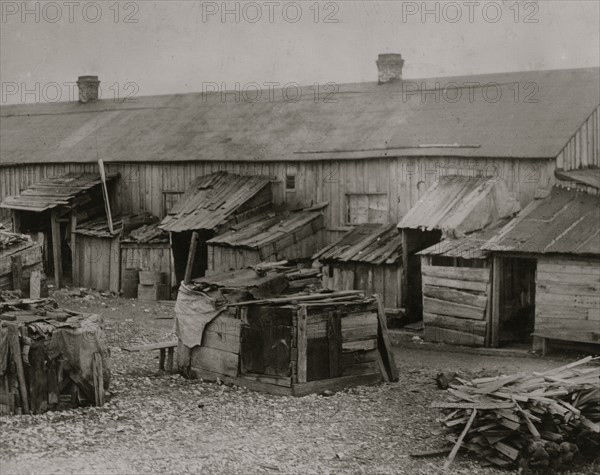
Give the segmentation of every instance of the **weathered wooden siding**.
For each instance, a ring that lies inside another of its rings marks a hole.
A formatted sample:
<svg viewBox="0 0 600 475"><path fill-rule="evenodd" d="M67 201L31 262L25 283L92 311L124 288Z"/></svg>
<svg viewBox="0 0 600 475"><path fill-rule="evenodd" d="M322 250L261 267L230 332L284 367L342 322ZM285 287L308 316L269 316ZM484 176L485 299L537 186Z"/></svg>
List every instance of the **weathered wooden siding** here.
<svg viewBox="0 0 600 475"><path fill-rule="evenodd" d="M80 287L93 288L98 290L119 292L120 286L120 248L119 235L112 238L100 238L77 234L75 242L75 251L73 255L73 281L74 285Z"/></svg>
<svg viewBox="0 0 600 475"><path fill-rule="evenodd" d="M147 244L121 243L121 272L126 268L139 269L165 273L167 276L167 284L172 285L172 263L169 243Z"/></svg>
<svg viewBox="0 0 600 475"><path fill-rule="evenodd" d="M17 255L21 260L21 280L19 289L23 291L27 296L29 292L29 281L32 271L43 271L43 265L42 246L34 242L19 242L8 248L0 251L0 290L14 290L13 273L13 258L17 258Z"/></svg>
<svg viewBox="0 0 600 475"><path fill-rule="evenodd" d="M560 257L544 257L538 258L536 282L536 295L535 332L544 334L551 338L553 334L559 339L568 338L585 342L600 342L600 259L577 260Z"/></svg>
<svg viewBox="0 0 600 475"><path fill-rule="evenodd" d="M371 265L360 263L330 263L323 266L322 273L322 284L324 288L328 288L334 290L363 290L368 294L378 294L382 296L385 308L397 309L402 307L402 281L403 273L401 265Z"/></svg>
<svg viewBox="0 0 600 475"><path fill-rule="evenodd" d="M423 257L422 269L423 281L423 310L424 336L427 341L450 343L477 346L484 346L486 342L486 336L488 332L490 285L490 268L435 266L427 265L428 257Z"/></svg>
<svg viewBox="0 0 600 475"><path fill-rule="evenodd" d="M447 174L473 175L478 174L499 177L505 181L509 189L517 195L523 207L534 198L537 189L554 183L554 160L427 158L415 158L396 158L302 162L291 163L285 162L225 162L129 163L106 163L107 172L118 172L121 176L117 205L123 213L137 213L144 210L163 218L163 191L184 191L195 177L221 170L242 174L262 174L272 176L275 181L274 193L276 202L306 203L328 201L330 205L324 210L329 242L340 237L348 228L347 224L346 193L386 193L388 206L387 215L390 223L397 223L440 176ZM29 185L46 177L61 175L69 172L98 171L95 164L72 163L57 165L35 165L0 167L0 198L18 193ZM296 191L290 193L284 190L285 175L289 173L296 174Z"/></svg>
<svg viewBox="0 0 600 475"><path fill-rule="evenodd" d="M577 169L600 166L600 123L599 119L600 113L600 105L594 111L571 138L557 157L557 168L568 171Z"/></svg>

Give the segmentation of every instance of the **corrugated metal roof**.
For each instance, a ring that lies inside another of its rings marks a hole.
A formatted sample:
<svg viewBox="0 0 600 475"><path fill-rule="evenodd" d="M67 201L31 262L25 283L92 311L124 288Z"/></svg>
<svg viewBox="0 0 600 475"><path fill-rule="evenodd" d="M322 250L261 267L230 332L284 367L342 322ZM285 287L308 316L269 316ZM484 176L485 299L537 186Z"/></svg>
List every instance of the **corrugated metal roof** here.
<svg viewBox="0 0 600 475"><path fill-rule="evenodd" d="M544 158L554 158L600 102L600 68L585 69L531 71L408 80L381 85L375 83L339 84L331 95L325 90L316 98L314 86L291 91L264 91L258 100L244 100L244 95L230 93L223 99L222 95L182 94L136 98L136 104L108 99L86 104L76 102L47 104L0 106L0 165L57 162L92 162L99 156L106 162L251 161L294 161L409 156ZM300 100L292 102L288 97L297 95Z"/></svg>
<svg viewBox="0 0 600 475"><path fill-rule="evenodd" d="M376 265L383 264L393 264L401 261L402 254L401 250L402 246L401 237L395 225L375 224L362 224L345 235L339 240L324 249L312 257L323 262L355 262L368 263Z"/></svg>
<svg viewBox="0 0 600 475"><path fill-rule="evenodd" d="M70 205L73 199L94 187L101 185L101 180L99 174L89 173L70 173L63 176L47 178L37 183L22 191L19 195L6 197L0 204L0 207L5 208L39 212L59 206L64 205ZM106 179L109 181L117 177L119 174L107 174Z"/></svg>
<svg viewBox="0 0 600 475"><path fill-rule="evenodd" d="M291 234L309 224L314 222L313 229L315 233L319 230L324 228L323 213L316 211L302 211L298 212L284 214L268 213L256 218L239 224L238 229L228 231L215 237L206 243L212 245L253 249L259 249L282 239L287 235Z"/></svg>
<svg viewBox="0 0 600 475"><path fill-rule="evenodd" d="M212 230L225 223L236 210L270 184L270 177L260 176L243 176L222 172L218 172L213 174L199 177L196 179L161 223L160 228L170 232L179 232L193 230Z"/></svg>
<svg viewBox="0 0 600 475"><path fill-rule="evenodd" d="M492 238L483 248L497 252L508 252L542 254L552 253L561 254L600 255L600 197L580 192L558 188L554 188L549 196L543 199L533 201L494 238Z"/></svg>
<svg viewBox="0 0 600 475"><path fill-rule="evenodd" d="M489 255L489 251L484 249L485 244L493 237L498 234L503 227L508 223L509 219L504 219L480 231L476 231L458 239L445 239L417 253L418 255L427 256L438 256L468 259L486 259Z"/></svg>
<svg viewBox="0 0 600 475"><path fill-rule="evenodd" d="M399 228L430 230L441 230L446 236L460 237L470 232L483 229L496 221L516 214L520 208L518 200L507 188L503 180L491 178L478 178L459 176L443 176L425 193L423 197L406 215L398 224Z"/></svg>

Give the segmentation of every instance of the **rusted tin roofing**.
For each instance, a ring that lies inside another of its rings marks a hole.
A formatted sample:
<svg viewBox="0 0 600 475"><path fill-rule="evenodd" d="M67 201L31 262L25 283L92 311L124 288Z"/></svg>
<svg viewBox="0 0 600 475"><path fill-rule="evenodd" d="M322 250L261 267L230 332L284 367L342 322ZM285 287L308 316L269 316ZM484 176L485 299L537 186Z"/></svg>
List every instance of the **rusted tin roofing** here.
<svg viewBox="0 0 600 475"><path fill-rule="evenodd" d="M89 173L70 173L63 176L47 178L37 183L22 191L20 195L7 197L0 203L0 207L4 208L38 212L44 211L62 205L67 206L71 205L74 199L96 186L100 186L101 182L99 174ZM106 179L108 181L116 178L119 174L107 174Z"/></svg>
<svg viewBox="0 0 600 475"><path fill-rule="evenodd" d="M489 256L490 252L484 249L485 244L501 230L511 219L504 219L482 230L468 234L461 238L455 239L445 239L417 253L422 256L440 256L467 259L485 259Z"/></svg>
<svg viewBox="0 0 600 475"><path fill-rule="evenodd" d="M447 236L457 238L474 231L483 229L498 220L509 217L517 213L520 208L517 198L507 188L503 180L494 178L469 177L453 175L442 177L434 183L419 201L398 224L398 228L418 229L427 231L440 230Z"/></svg>
<svg viewBox="0 0 600 475"><path fill-rule="evenodd" d="M213 230L223 224L241 207L266 187L270 186L270 178L263 176L244 176L232 174L225 172L218 172L213 174L199 177L195 180L161 223L159 227L170 232L178 232L194 230Z"/></svg>
<svg viewBox="0 0 600 475"><path fill-rule="evenodd" d="M281 241L288 236L292 236L298 231L310 225L309 231L311 235L324 228L324 217L322 213L317 211L299 211L299 212L280 214L268 213L241 223L230 230L206 242L210 245L255 249L259 249L265 246ZM292 245L292 242L285 245Z"/></svg>
<svg viewBox="0 0 600 475"><path fill-rule="evenodd" d="M401 237L395 225L375 224L370 223L361 225L345 235L341 239L325 248L312 257L322 262L357 262L377 265L382 264L394 264L400 262L402 254L401 250L402 246Z"/></svg>
<svg viewBox="0 0 600 475"><path fill-rule="evenodd" d="M494 252L503 252L537 254L557 254L600 255L600 197L580 192L558 188L554 188L549 196L543 199L533 201L512 221L483 247Z"/></svg>
<svg viewBox="0 0 600 475"><path fill-rule="evenodd" d="M198 93L137 97L135 104L110 98L87 104L74 102L1 106L0 165L41 163L94 162L99 155L106 162L257 161L294 161L395 157L399 156L458 157L555 158L600 102L600 68L528 71L435 78L416 78L380 85L375 82L337 85L335 91L316 91L313 86L289 90L263 90L259 98L246 99L243 94L229 93L224 101L221 93L203 94Z"/></svg>

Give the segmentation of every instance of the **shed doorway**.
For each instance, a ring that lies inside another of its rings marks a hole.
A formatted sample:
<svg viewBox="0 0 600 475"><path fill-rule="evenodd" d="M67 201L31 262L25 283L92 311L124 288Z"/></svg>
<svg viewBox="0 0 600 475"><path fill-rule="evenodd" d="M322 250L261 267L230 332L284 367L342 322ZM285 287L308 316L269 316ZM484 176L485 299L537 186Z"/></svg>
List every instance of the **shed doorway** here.
<svg viewBox="0 0 600 475"><path fill-rule="evenodd" d="M498 295L497 303L498 307L498 345L502 346L524 344L531 345L535 322L535 296L537 259L509 258L496 258L494 264L500 268L494 270L494 279L499 278L499 282L494 282Z"/></svg>

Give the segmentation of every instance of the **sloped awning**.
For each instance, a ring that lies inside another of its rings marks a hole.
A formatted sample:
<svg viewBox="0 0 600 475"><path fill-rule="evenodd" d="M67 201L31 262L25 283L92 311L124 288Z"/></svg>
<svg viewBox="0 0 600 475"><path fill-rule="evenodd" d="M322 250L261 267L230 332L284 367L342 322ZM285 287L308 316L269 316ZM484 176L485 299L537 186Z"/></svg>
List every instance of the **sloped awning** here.
<svg viewBox="0 0 600 475"><path fill-rule="evenodd" d="M401 237L395 225L375 224L363 224L345 235L341 239L325 248L313 257L322 262L357 262L377 265L384 264L394 264L401 261L402 256L401 247Z"/></svg>
<svg viewBox="0 0 600 475"><path fill-rule="evenodd" d="M512 221L501 230L499 234L485 245L484 249L494 252L502 252L536 254L555 254L600 255L600 197L573 190L554 188L549 196L543 199L533 201Z"/></svg>
<svg viewBox="0 0 600 475"><path fill-rule="evenodd" d="M89 173L70 173L64 176L47 178L37 183L22 191L19 195L6 197L0 204L0 208L12 209L35 212L40 212L60 206L69 206L73 204L73 200L96 186L100 186L102 182L99 174ZM117 177L119 174L107 174L105 178L109 181Z"/></svg>
<svg viewBox="0 0 600 475"><path fill-rule="evenodd" d="M426 231L441 230L444 236L455 237L460 237L472 232L483 229L496 221L515 215L520 209L519 202L509 190L503 180L494 178L476 177L478 178L453 175L441 177L425 194L398 224L398 228L415 229Z"/></svg>
<svg viewBox="0 0 600 475"><path fill-rule="evenodd" d="M223 224L240 208L264 189L270 185L270 177L262 176L243 176L221 172L209 175L198 177L160 224L161 229L171 232L178 232L200 230L212 230ZM265 205L269 205L272 197L266 197Z"/></svg>

